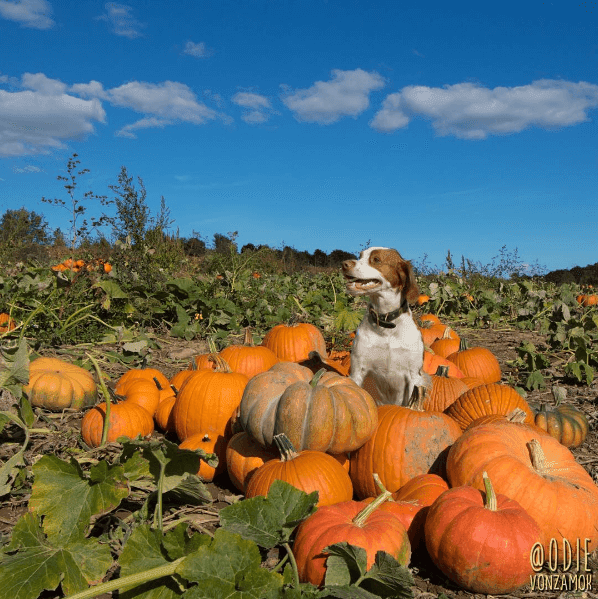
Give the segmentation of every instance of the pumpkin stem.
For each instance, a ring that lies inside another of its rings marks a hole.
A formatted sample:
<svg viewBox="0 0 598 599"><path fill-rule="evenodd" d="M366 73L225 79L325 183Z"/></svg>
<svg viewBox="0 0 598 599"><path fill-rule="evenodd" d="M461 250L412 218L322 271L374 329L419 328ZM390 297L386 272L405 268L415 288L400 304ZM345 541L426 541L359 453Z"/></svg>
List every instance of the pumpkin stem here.
<svg viewBox="0 0 598 599"><path fill-rule="evenodd" d="M218 372L231 373L232 370L227 362L218 354L214 354L212 360L215 365L214 372Z"/></svg>
<svg viewBox="0 0 598 599"><path fill-rule="evenodd" d="M163 389L163 388L158 379L154 375L153 379L159 391L162 391Z"/></svg>
<svg viewBox="0 0 598 599"><path fill-rule="evenodd" d="M321 368L321 369L317 371L309 383L312 388L315 388L318 383L320 379L326 371L326 368Z"/></svg>
<svg viewBox="0 0 598 599"><path fill-rule="evenodd" d="M484 506L487 509L491 511L497 511L497 498L491 482L486 471L483 471L483 480L486 494Z"/></svg>
<svg viewBox="0 0 598 599"><path fill-rule="evenodd" d="M251 327L247 326L245 329L244 339L243 344L246 346L252 347L254 346L253 339L251 331Z"/></svg>
<svg viewBox="0 0 598 599"><path fill-rule="evenodd" d="M457 351L461 352L466 350L469 349L469 346L466 340L467 339L461 338L460 341L459 346L459 350Z"/></svg>
<svg viewBox="0 0 598 599"><path fill-rule="evenodd" d="M289 461L295 459L299 454L294 447L292 443L285 433L281 433L273 436L273 440L281 456L281 462Z"/></svg>
<svg viewBox="0 0 598 599"><path fill-rule="evenodd" d="M533 468L538 474L543 475L548 469L548 464L543 450L540 443L537 439L532 439L526 444L530 452L530 456Z"/></svg>
<svg viewBox="0 0 598 599"><path fill-rule="evenodd" d="M435 374L437 376L443 376L441 377L449 378L449 373L448 375L449 367L450 366L444 365L439 365Z"/></svg>
<svg viewBox="0 0 598 599"><path fill-rule="evenodd" d="M453 332L453 329L449 326L447 325L444 330L443 335L442 333L441 339L446 339L451 338L451 332Z"/></svg>
<svg viewBox="0 0 598 599"><path fill-rule="evenodd" d="M426 398L427 391L425 386L416 386L413 390L412 395L407 406L409 408L415 411L424 411L423 405Z"/></svg>
<svg viewBox="0 0 598 599"><path fill-rule="evenodd" d="M364 526L368 518L378 507L392 496L392 492L385 490L369 504L368 504L353 518L352 523L359 528ZM382 484L377 474L374 474L374 478L378 484Z"/></svg>
<svg viewBox="0 0 598 599"><path fill-rule="evenodd" d="M519 423L523 423L526 419L527 415L523 409L517 407L510 412L506 415L507 419L511 422Z"/></svg>

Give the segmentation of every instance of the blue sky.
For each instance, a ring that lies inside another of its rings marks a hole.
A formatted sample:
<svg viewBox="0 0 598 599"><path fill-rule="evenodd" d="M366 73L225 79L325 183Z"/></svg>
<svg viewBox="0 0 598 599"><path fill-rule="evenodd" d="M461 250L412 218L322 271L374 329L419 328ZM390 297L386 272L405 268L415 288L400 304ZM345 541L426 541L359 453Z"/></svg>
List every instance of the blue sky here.
<svg viewBox="0 0 598 599"><path fill-rule="evenodd" d="M69 228L67 211L41 203L41 196L67 198L59 180L73 151L91 172L81 179L80 190L109 195L122 166L145 183L149 208L157 215L162 195L182 237L197 232L210 243L214 234L238 231L238 242L308 250L359 252L367 244L395 247L409 260L442 266L447 252L486 264L505 245L527 262L546 266L550 270L598 262L598 109L598 9L595 2L419 2L392 0L180 0L176 2L78 2L50 0L0 0L0 212L23 206L44 215L51 227Z"/></svg>

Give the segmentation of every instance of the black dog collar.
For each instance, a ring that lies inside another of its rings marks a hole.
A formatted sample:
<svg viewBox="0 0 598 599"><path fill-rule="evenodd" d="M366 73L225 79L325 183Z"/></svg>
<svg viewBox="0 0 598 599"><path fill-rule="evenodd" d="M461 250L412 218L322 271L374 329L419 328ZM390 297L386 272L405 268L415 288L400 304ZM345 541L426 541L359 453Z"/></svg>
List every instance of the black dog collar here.
<svg viewBox="0 0 598 599"><path fill-rule="evenodd" d="M382 314L379 313L370 306L368 309L370 317L373 323L381 327L388 328L395 328L396 324L392 322L402 314L408 311L409 309L406 299L403 299L402 303L396 310Z"/></svg>

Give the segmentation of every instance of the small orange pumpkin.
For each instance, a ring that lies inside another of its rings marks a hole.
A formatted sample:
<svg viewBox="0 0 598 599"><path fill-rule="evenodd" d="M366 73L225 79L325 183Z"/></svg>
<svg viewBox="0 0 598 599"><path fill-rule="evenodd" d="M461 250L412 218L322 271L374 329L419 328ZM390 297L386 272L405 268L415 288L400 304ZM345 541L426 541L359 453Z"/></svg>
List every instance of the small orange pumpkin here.
<svg viewBox="0 0 598 599"><path fill-rule="evenodd" d="M327 356L326 344L320 329L309 323L295 323L293 324L279 324L275 326L267 332L262 341L262 345L268 348L282 361L299 362L309 359L309 353L315 350L325 359Z"/></svg>

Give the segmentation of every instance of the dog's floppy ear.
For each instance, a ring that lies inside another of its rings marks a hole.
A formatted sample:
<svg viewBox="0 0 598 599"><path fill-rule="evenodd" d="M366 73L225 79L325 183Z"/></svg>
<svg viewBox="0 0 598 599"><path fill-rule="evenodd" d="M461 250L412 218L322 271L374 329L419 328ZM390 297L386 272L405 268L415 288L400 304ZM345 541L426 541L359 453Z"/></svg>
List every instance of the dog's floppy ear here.
<svg viewBox="0 0 598 599"><path fill-rule="evenodd" d="M402 293L409 303L415 303L419 295L419 289L415 277L411 263L403 260L397 266L398 275L402 285Z"/></svg>

